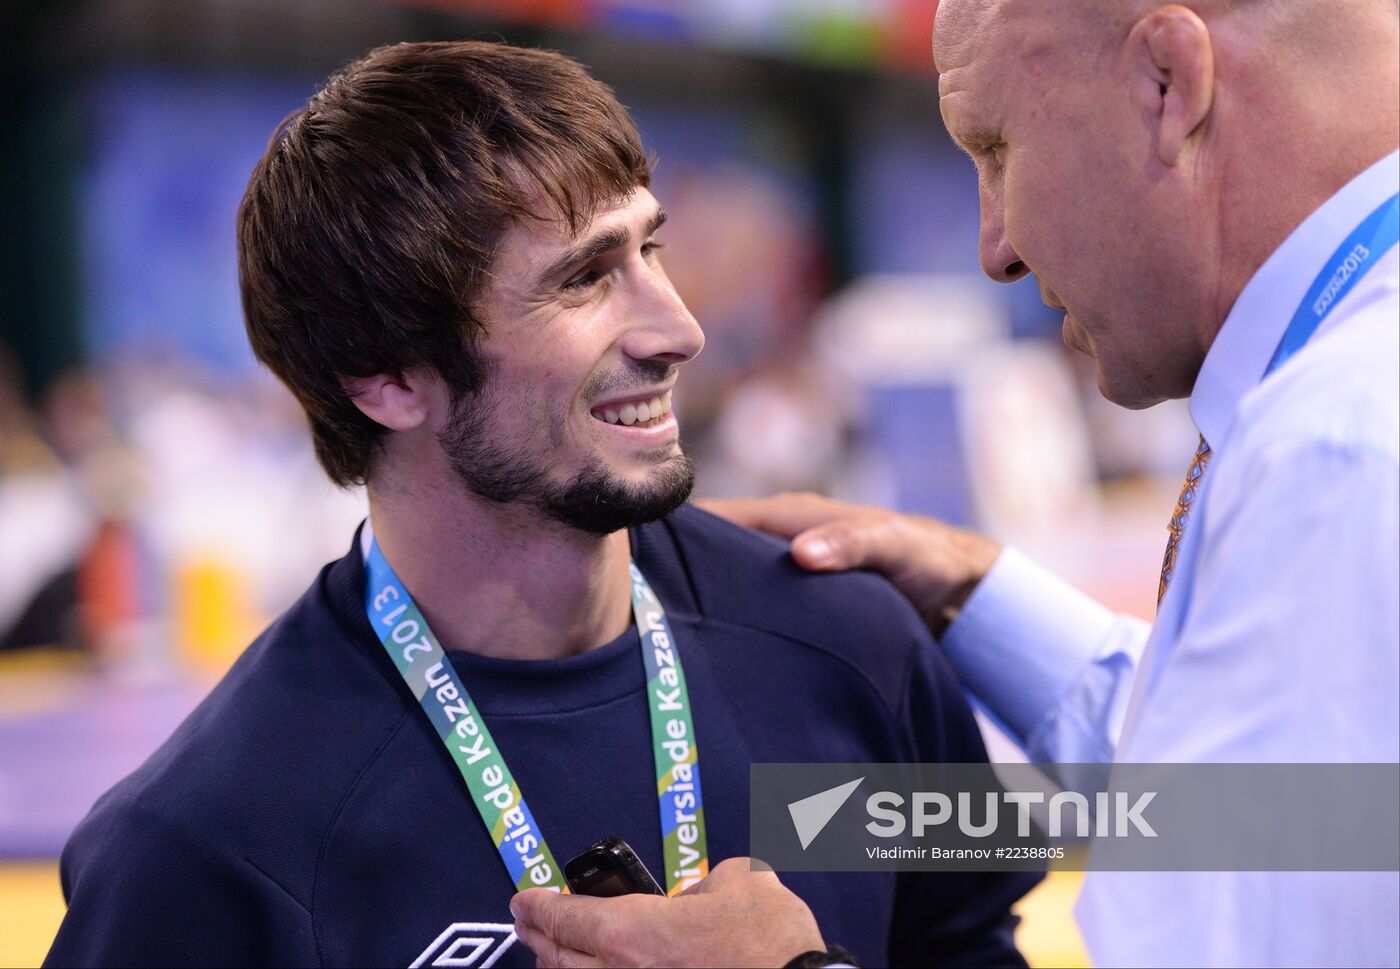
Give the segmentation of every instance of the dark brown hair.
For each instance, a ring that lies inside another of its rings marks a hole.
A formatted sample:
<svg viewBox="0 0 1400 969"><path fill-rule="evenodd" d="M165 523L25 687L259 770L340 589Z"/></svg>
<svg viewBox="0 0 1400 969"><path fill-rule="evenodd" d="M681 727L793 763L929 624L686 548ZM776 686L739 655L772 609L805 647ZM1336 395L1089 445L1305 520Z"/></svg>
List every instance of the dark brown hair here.
<svg viewBox="0 0 1400 969"><path fill-rule="evenodd" d="M329 79L320 92L280 124L249 182L238 216L240 290L253 352L290 388L308 414L319 462L337 484L363 483L369 476L378 439L387 430L357 410L342 379L433 368L459 398L479 390L485 370L475 350L482 329L472 310L503 231L516 220L555 219L580 232L598 208L650 183L650 166L632 121L610 90L563 54L483 42L401 44L377 48Z"/></svg>

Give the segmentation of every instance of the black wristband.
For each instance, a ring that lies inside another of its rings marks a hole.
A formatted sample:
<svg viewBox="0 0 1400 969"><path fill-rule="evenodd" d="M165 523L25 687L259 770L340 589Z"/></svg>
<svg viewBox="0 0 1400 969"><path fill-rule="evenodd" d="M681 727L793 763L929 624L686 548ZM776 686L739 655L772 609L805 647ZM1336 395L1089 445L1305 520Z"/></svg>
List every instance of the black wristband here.
<svg viewBox="0 0 1400 969"><path fill-rule="evenodd" d="M858 967L861 965L849 951L838 945L832 944L825 951L819 950L812 950L800 954L784 965L783 969L818 969L835 964L847 964Z"/></svg>

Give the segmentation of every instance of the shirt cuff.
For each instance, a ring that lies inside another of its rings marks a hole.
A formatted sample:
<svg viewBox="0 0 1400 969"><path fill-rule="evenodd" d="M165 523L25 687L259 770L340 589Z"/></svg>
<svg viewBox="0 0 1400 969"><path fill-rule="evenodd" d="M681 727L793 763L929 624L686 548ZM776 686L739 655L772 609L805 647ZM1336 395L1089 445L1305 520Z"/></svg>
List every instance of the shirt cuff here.
<svg viewBox="0 0 1400 969"><path fill-rule="evenodd" d="M1113 632L1115 613L1040 566L1014 548L1005 547L942 638L941 645L971 693L1024 744L1055 709L1097 654L1100 646Z"/></svg>

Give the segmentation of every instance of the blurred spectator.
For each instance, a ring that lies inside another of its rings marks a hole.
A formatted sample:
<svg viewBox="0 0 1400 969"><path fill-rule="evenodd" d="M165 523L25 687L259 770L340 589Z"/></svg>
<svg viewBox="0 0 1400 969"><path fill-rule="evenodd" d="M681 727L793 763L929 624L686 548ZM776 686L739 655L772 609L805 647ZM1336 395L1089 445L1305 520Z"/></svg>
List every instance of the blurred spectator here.
<svg viewBox="0 0 1400 969"><path fill-rule="evenodd" d="M0 651L43 645L73 647L80 643L76 611L78 596L77 561L91 539L95 523L74 476L44 439L40 417L29 407L23 395L24 382L18 363L8 351L0 346L0 536L5 536L0 545Z"/></svg>
<svg viewBox="0 0 1400 969"><path fill-rule="evenodd" d="M721 408L707 438L697 448L697 489L707 496L743 496L786 490L817 490L829 493L846 493L845 475L855 406L839 392L835 381L820 372L805 354L795 350L787 358L732 382L721 398Z"/></svg>

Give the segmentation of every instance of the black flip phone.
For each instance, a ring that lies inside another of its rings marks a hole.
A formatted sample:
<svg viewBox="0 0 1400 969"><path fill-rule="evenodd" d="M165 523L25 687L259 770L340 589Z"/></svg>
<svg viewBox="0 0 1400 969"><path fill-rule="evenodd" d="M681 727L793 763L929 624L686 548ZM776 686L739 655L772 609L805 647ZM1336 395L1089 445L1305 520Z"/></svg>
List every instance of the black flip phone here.
<svg viewBox="0 0 1400 969"><path fill-rule="evenodd" d="M609 897L636 893L661 895L665 893L634 851L620 838L608 837L588 848L565 865L564 874L571 891L577 894L601 897Z"/></svg>

